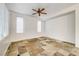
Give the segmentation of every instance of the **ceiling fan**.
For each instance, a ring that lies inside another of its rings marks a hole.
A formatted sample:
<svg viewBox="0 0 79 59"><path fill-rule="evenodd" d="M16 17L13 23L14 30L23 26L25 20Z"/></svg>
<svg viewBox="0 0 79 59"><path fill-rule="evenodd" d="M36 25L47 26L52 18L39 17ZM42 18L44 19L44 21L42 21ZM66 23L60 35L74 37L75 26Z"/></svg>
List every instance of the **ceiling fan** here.
<svg viewBox="0 0 79 59"><path fill-rule="evenodd" d="M38 8L37 10L35 9L31 9L37 13L33 13L32 15L38 14L38 16L41 16L41 14L48 14L44 12L42 12L46 9L44 8L40 9L42 8Z"/></svg>

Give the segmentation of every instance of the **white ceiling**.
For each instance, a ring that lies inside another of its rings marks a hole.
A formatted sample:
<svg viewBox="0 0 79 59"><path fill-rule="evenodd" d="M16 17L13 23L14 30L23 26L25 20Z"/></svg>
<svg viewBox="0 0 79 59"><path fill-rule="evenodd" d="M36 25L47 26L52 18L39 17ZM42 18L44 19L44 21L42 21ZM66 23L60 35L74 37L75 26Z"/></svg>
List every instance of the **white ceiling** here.
<svg viewBox="0 0 79 59"><path fill-rule="evenodd" d="M47 12L47 15L43 15L40 17L45 18L46 18L51 16L58 12L61 12L59 11L63 9L71 6L75 4L73 3L6 3L7 7L11 10L19 13L30 15L33 15L31 14L35 12L31 10L33 9L42 8L43 8L47 9L44 11ZM36 14L36 16L37 16L37 15Z"/></svg>

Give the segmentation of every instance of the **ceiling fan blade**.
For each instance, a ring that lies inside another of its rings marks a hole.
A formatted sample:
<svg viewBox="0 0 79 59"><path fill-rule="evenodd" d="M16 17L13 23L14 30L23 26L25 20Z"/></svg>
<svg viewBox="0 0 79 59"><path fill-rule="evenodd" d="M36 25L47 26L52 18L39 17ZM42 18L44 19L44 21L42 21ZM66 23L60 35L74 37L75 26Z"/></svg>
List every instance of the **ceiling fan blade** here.
<svg viewBox="0 0 79 59"><path fill-rule="evenodd" d="M45 10L45 8L42 8L41 11Z"/></svg>
<svg viewBox="0 0 79 59"><path fill-rule="evenodd" d="M48 13L41 12L41 14L46 14Z"/></svg>
<svg viewBox="0 0 79 59"><path fill-rule="evenodd" d="M40 17L40 13L38 13L39 15Z"/></svg>
<svg viewBox="0 0 79 59"><path fill-rule="evenodd" d="M31 14L34 15L38 13L36 13Z"/></svg>
<svg viewBox="0 0 79 59"><path fill-rule="evenodd" d="M32 10L37 12L37 10L33 9Z"/></svg>

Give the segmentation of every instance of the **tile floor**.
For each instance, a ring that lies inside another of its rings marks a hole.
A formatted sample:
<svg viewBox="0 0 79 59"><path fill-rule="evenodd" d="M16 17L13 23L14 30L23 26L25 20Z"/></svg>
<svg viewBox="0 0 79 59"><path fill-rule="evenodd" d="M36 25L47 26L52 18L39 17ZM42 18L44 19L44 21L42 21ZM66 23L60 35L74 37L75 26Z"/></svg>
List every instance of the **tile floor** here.
<svg viewBox="0 0 79 59"><path fill-rule="evenodd" d="M76 48L74 44L66 42L60 41L46 37L37 37L39 38L28 39L20 41L14 42L11 43L11 44L7 50L7 51L5 55L8 56L79 56L79 48Z"/></svg>

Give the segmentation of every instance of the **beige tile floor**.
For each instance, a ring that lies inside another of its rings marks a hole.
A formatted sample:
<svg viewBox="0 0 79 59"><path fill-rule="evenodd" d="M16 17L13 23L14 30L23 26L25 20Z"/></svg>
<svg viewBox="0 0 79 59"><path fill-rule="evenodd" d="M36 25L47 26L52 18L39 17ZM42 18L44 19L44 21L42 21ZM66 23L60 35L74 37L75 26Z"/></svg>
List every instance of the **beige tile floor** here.
<svg viewBox="0 0 79 59"><path fill-rule="evenodd" d="M13 42L12 42L7 51L5 55L8 56L79 56L79 48L76 48L74 44L66 42L64 42L53 39L46 37L40 37L31 39L27 40L27 39L21 41Z"/></svg>

